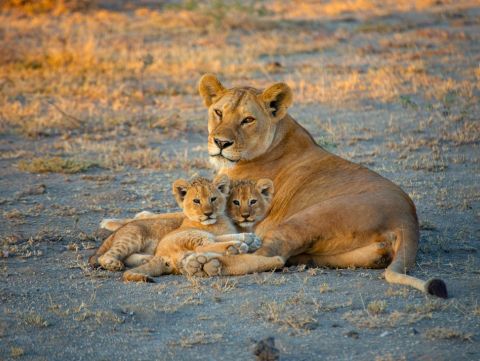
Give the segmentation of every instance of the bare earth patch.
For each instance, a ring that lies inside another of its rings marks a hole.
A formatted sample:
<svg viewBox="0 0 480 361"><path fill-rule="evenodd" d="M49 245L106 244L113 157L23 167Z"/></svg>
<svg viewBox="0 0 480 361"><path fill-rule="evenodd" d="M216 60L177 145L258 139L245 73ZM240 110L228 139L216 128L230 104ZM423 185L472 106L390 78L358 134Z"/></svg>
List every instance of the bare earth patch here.
<svg viewBox="0 0 480 361"><path fill-rule="evenodd" d="M480 263L479 259L480 171L480 8L476 1L259 1L117 1L103 0L15 1L2 1L0 16L0 359L28 360L113 360L246 360L266 354L286 360L480 360ZM142 210L166 213L177 209L169 188L174 178L210 174L206 145L206 113L196 89L198 79L204 72L215 72L225 84L261 86L284 80L295 92L291 113L327 150L369 167L400 185L415 200L421 225L421 240L414 274L422 278L439 277L446 281L451 299L433 300L411 289L385 284L381 270L343 270L297 267L271 273L203 279L166 276L157 279L158 284L123 284L119 274L88 268L86 259L108 234L96 229L102 217L129 217Z"/></svg>

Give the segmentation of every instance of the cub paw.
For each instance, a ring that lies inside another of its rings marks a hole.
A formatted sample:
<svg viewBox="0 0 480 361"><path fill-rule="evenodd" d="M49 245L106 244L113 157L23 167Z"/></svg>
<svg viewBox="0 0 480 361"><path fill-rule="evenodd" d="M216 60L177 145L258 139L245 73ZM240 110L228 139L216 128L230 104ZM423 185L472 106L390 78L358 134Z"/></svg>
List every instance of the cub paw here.
<svg viewBox="0 0 480 361"><path fill-rule="evenodd" d="M143 274L139 274L134 272L128 271L127 271L123 274L123 278L124 282L140 282L151 283L155 283L155 281L153 278Z"/></svg>
<svg viewBox="0 0 480 361"><path fill-rule="evenodd" d="M107 270L112 271L120 271L124 270L125 266L124 263L117 259L103 255L98 258L98 261L101 267Z"/></svg>
<svg viewBox="0 0 480 361"><path fill-rule="evenodd" d="M185 257L182 261L182 265L181 270L185 275L192 276L198 276L202 277L220 275L221 273L221 263L219 259L218 260L219 254L198 254L194 253Z"/></svg>
<svg viewBox="0 0 480 361"><path fill-rule="evenodd" d="M238 241L240 242L236 242L236 244L233 244L228 247L225 253L226 255L230 255L243 254L248 252L250 248L249 247L247 243L242 242Z"/></svg>
<svg viewBox="0 0 480 361"><path fill-rule="evenodd" d="M242 233L241 236L243 237L242 241L247 244L248 248L248 252L253 252L257 250L261 247L262 243L261 239L257 237L254 233Z"/></svg>

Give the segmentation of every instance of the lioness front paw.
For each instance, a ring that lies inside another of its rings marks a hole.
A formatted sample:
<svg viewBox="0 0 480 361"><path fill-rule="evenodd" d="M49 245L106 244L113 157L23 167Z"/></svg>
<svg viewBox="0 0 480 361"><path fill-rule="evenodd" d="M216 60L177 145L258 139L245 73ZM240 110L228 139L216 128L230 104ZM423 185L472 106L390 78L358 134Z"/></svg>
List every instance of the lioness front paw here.
<svg viewBox="0 0 480 361"><path fill-rule="evenodd" d="M117 259L107 256L103 255L98 258L98 262L102 268L103 268L110 271L120 271L124 270L125 266L124 263Z"/></svg>
<svg viewBox="0 0 480 361"><path fill-rule="evenodd" d="M192 253L184 258L182 261L181 271L186 275L191 276L202 276L200 277L220 275L221 271L221 261L217 258L221 255L215 254L210 254L206 253L202 254Z"/></svg>
<svg viewBox="0 0 480 361"><path fill-rule="evenodd" d="M248 248L248 252L253 252L257 250L261 247L262 243L261 239L257 237L254 233L242 233L240 234L242 237L242 241L247 244Z"/></svg>
<svg viewBox="0 0 480 361"><path fill-rule="evenodd" d="M227 249L225 253L226 255L230 255L243 254L248 252L249 251L249 247L248 244L240 241L239 241L234 244L230 245Z"/></svg>

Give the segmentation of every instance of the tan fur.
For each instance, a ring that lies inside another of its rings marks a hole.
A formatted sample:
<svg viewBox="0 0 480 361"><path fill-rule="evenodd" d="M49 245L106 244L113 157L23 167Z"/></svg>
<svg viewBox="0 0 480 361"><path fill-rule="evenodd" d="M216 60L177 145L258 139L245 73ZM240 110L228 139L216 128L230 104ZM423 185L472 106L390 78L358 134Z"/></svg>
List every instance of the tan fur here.
<svg viewBox="0 0 480 361"><path fill-rule="evenodd" d="M234 223L238 232L252 232L255 225L266 217L270 208L274 190L273 182L269 179L261 179L257 181L247 180L239 180L232 182L230 186L231 190L227 203L227 213ZM159 219L157 214L147 211L143 211L136 214L133 219L106 219L102 220L100 227L114 232L123 226L135 220L144 219ZM111 238L109 237L101 246L96 253L95 256L105 253L111 246ZM246 223L244 218L241 213L248 214ZM162 219L169 216L169 214L165 214L160 217ZM233 201L238 201L240 206L235 205ZM258 203L249 204L253 199ZM91 259L93 263L96 257L92 256ZM179 214L173 214L176 218Z"/></svg>
<svg viewBox="0 0 480 361"><path fill-rule="evenodd" d="M182 207L185 218L179 228L168 234L167 238L172 239L174 233L181 234L183 243L177 242L176 247L186 247L190 250L196 249L192 244L201 245L215 239L212 235L229 234L236 233L236 229L229 218L225 216L226 198L229 192L229 179L225 176L219 176L213 182L202 178L197 178L190 182L183 180L178 180L173 183L173 192L178 203ZM159 239L163 238L163 230L166 224L164 219L157 220L153 219L137 219L123 226L106 240L96 253L99 265L106 269L114 271L124 269L124 263L130 266L137 266L149 260L158 248ZM221 246L215 245L215 250L224 247L224 251L233 244L222 244ZM239 242L234 245L241 246Z"/></svg>
<svg viewBox="0 0 480 361"><path fill-rule="evenodd" d="M281 267L288 259L290 263L300 262L316 266L384 268L388 263L385 275L388 282L408 285L441 297L447 296L445 284L440 280L423 281L405 274L414 264L418 245L419 229L415 206L409 197L396 185L374 172L330 153L315 143L311 135L286 112L292 101L292 92L285 83L275 84L263 91L248 87L226 89L215 76L208 74L200 80L199 91L209 109L208 135L208 151L212 162L218 169L220 174L226 174L232 179L251 179L270 178L275 183L275 193L269 215L254 230L263 241L263 246L254 254L215 257L211 255L192 254L184 266L192 272L203 271L208 274L241 274L260 271L267 266ZM270 265L265 259L271 259Z"/></svg>
<svg viewBox="0 0 480 361"><path fill-rule="evenodd" d="M219 176L212 182L202 178L197 178L190 182L183 180L176 180L173 185L173 192L179 205L183 210L186 217L179 228L165 235L158 244L154 255L144 264L125 272L122 278L126 281L152 281L151 277L159 276L163 274L171 273L178 274L183 272L182 262L191 252L214 254L218 256L243 253L249 250L248 244L243 242L255 235L245 233L237 234L233 222L225 215L226 197L229 192L229 179L225 176ZM141 223L146 220L135 220L123 228L129 228L137 223ZM202 275L202 272L196 272L196 275ZM98 259L102 263L102 256Z"/></svg>
<svg viewBox="0 0 480 361"><path fill-rule="evenodd" d="M237 227L238 232L252 232L255 225L265 218L270 209L272 199L274 190L273 182L269 179L259 179L258 181L246 180L238 180L232 183L232 189L227 204L227 213Z"/></svg>

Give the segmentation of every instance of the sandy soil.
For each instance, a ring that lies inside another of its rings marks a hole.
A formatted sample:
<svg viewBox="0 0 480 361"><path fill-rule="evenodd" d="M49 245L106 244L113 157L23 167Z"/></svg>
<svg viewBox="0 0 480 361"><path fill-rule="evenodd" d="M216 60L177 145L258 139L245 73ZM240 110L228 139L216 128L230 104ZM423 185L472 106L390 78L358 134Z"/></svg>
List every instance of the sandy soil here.
<svg viewBox="0 0 480 361"><path fill-rule="evenodd" d="M203 8L177 10L183 14L191 12L214 26L204 33L193 26L192 33L160 26L145 35L136 7L103 9L122 17L110 31L128 43L140 38L154 56L153 69L143 60L145 74L126 70L119 75L84 75L108 79L112 100L115 89L143 89L140 102L135 92L121 95L128 102L109 106L80 92L80 84L67 82L56 92L43 83L50 76L66 80L73 64L48 72L36 69L22 70L15 59L1 64L0 163L0 360L251 360L255 342L273 335L281 360L480 360L480 260L479 114L480 8L469 2L418 2L425 6L399 8L389 2L381 10L369 2L354 1L344 8L322 7L278 6L266 1L264 9L233 9L256 19L249 27L218 21ZM128 217L141 210L164 212L177 210L169 187L174 178L212 173L206 166L206 112L195 92L195 82L205 70L219 73L225 84L250 84L261 86L276 81L287 81L295 91L296 100L290 112L326 149L367 166L400 185L416 203L421 224L421 243L414 275L424 278L439 277L446 281L451 297L447 300L432 299L415 290L385 284L381 270L343 270L291 268L272 273L190 280L180 276L159 277L156 284L123 284L118 273L87 269L86 259L106 234L96 228L103 217ZM237 45L237 54L224 63L213 58L193 64L175 80L154 67L160 56L154 50L178 40L178 36L212 42L228 52ZM33 158L46 159L55 155L87 166L70 174L54 172L41 173L31 166ZM246 42L258 38L260 47L283 38L285 44L277 49L248 53ZM62 110L41 108L29 118L31 103L51 99ZM61 15L44 20L56 25L73 16L90 17L91 13ZM14 25L25 20L6 11L0 15ZM87 121L82 125L66 126L69 117ZM148 1L149 16L160 10ZM245 51L248 67L237 58ZM15 38L19 47L30 37ZM144 82L137 83L138 74L146 75ZM302 40L296 44L289 41L296 35ZM49 29L39 36L47 42ZM177 90L168 94L163 87Z"/></svg>

